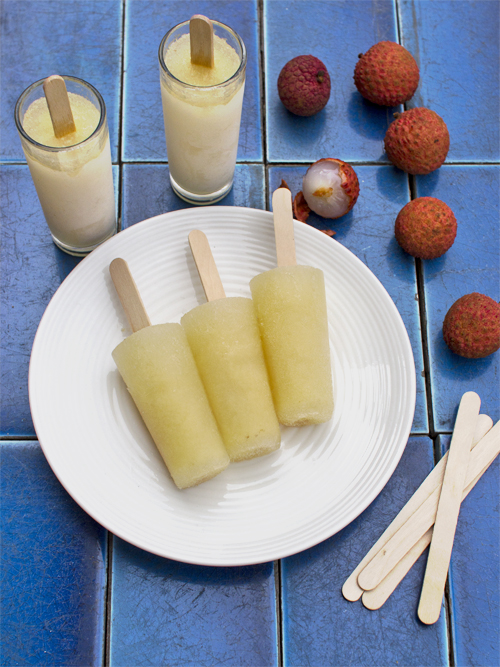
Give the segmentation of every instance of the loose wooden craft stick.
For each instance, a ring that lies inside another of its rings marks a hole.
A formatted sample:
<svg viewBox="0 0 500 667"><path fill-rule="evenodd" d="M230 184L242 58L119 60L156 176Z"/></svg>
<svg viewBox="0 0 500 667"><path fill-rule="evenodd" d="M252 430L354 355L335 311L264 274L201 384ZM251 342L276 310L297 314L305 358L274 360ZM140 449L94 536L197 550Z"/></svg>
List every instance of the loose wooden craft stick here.
<svg viewBox="0 0 500 667"><path fill-rule="evenodd" d="M435 509L439 501L442 485L434 489L432 493L387 543L358 575L358 585L365 590L371 590L379 584L415 543L415 536L421 536L432 526L435 516ZM469 419L469 403L468 399L462 404L462 398L454 431L458 433L464 428L461 412ZM470 432L470 442L472 442L473 432L477 418L477 414L472 427L468 422L465 424L467 436ZM448 454L445 470L448 466L449 460ZM461 492L464 485L462 481Z"/></svg>
<svg viewBox="0 0 500 667"><path fill-rule="evenodd" d="M191 63L197 65L208 67L214 67L213 23L206 17L202 15L194 15L190 20L190 37Z"/></svg>
<svg viewBox="0 0 500 667"><path fill-rule="evenodd" d="M359 585L357 580L359 574L405 523L436 489L440 489L448 456L447 452L438 463L392 522L347 579L342 588L343 596L350 601L356 601L363 595L364 591ZM474 439L475 443L479 442L492 426L492 419L486 415L479 415Z"/></svg>
<svg viewBox="0 0 500 667"><path fill-rule="evenodd" d="M437 510L418 611L419 619L426 624L435 623L439 618L460 508L474 432L480 405L479 396L474 392L467 392L462 398L451 443Z"/></svg>
<svg viewBox="0 0 500 667"><path fill-rule="evenodd" d="M291 193L289 189L285 188L279 188L273 192L272 198L277 260L278 267L291 266L296 265L296 259L293 216Z"/></svg>
<svg viewBox="0 0 500 667"><path fill-rule="evenodd" d="M378 586L371 590L363 592L362 601L365 607L372 610L380 608L385 602L430 543L434 529L430 528L400 561ZM478 445L471 453L471 465L468 471L466 481L467 485L463 492L462 502L500 452L500 422L478 443ZM483 468L476 476L471 479L474 472L484 464Z"/></svg>
<svg viewBox="0 0 500 667"><path fill-rule="evenodd" d="M116 258L111 263L109 269L116 290L133 332L135 332L150 325L150 321L133 277L130 272L127 262L120 258Z"/></svg>
<svg viewBox="0 0 500 667"><path fill-rule="evenodd" d="M64 79L58 75L53 75L45 79L43 87L55 135L58 139L77 130L74 121Z"/></svg>
<svg viewBox="0 0 500 667"><path fill-rule="evenodd" d="M206 235L201 230L192 230L188 237L191 249L205 294L208 301L213 301L221 298L225 298L225 293L219 273Z"/></svg>

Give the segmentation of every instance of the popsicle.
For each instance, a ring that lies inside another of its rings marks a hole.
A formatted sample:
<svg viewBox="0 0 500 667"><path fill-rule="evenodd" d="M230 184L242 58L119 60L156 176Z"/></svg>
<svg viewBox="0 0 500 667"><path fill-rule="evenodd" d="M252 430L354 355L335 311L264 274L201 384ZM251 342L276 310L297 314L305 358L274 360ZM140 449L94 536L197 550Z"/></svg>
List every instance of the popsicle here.
<svg viewBox="0 0 500 667"><path fill-rule="evenodd" d="M177 487L182 489L194 486L210 479L224 470L229 465L229 459L199 375L182 326L177 323L151 325L134 281L124 260L117 258L110 264L110 272L117 291L134 333L124 340L113 350L112 355L120 373Z"/></svg>
<svg viewBox="0 0 500 667"><path fill-rule="evenodd" d="M289 189L279 188L273 193L273 207L278 267L255 276L250 282L250 286L259 324L275 407L280 423L291 426L301 426L326 422L333 416L333 391L325 288L323 272L315 267L296 265L291 196Z"/></svg>
<svg viewBox="0 0 500 667"><path fill-rule="evenodd" d="M180 319L185 331L225 445L231 461L240 461L268 454L280 448L281 434L273 403L252 299L243 297L226 297L206 236L198 229L189 234L189 241L202 283L208 301L190 311Z"/></svg>

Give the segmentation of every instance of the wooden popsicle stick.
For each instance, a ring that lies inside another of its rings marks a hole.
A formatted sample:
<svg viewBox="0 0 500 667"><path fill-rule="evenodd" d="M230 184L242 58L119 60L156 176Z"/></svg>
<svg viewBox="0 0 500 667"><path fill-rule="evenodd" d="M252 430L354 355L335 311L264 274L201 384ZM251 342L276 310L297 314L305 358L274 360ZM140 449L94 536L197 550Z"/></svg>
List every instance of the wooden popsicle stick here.
<svg viewBox="0 0 500 667"><path fill-rule="evenodd" d="M206 235L201 230L192 230L188 237L191 249L200 278L207 300L208 301L213 301L221 298L225 298L225 292Z"/></svg>
<svg viewBox="0 0 500 667"><path fill-rule="evenodd" d="M359 585L357 580L359 574L375 556L413 515L435 490L441 486L448 455L447 452L434 468L396 517L346 580L342 588L342 594L348 601L356 601L363 595L364 591ZM491 429L493 423L490 417L486 415L479 415L473 442L473 446L480 441L485 434ZM413 527L409 534L414 534ZM428 510L432 512L431 503ZM436 506L434 505L434 518Z"/></svg>
<svg viewBox="0 0 500 667"><path fill-rule="evenodd" d="M273 192L272 198L274 227L276 244L277 262L278 267L291 266L296 265L296 261L293 214L291 194L290 190L286 188L279 188Z"/></svg>
<svg viewBox="0 0 500 667"><path fill-rule="evenodd" d="M397 564L378 586L371 590L363 592L361 599L363 604L367 609L374 610L378 609L382 606L430 543L432 536L433 529L431 528L426 532Z"/></svg>
<svg viewBox="0 0 500 667"><path fill-rule="evenodd" d="M127 262L120 258L116 258L110 264L109 271L123 308L126 315L129 321L132 331L134 332L151 325L150 321L133 277L130 272Z"/></svg>
<svg viewBox="0 0 500 667"><path fill-rule="evenodd" d="M430 543L434 529L430 528L414 545L377 587L369 591L364 591L362 597L363 605L369 609L377 609L382 606ZM479 445L471 453L471 465L466 478L466 486L463 492L462 502L500 452L500 421L493 430L477 444ZM472 476L480 466L481 470L477 475Z"/></svg>
<svg viewBox="0 0 500 667"><path fill-rule="evenodd" d="M405 555L413 545L416 539L425 533L433 524L442 487L442 482L434 488L427 498L416 510L358 574L358 586L364 590L370 590L376 587L389 573ZM447 467L449 458L449 453L444 467L439 466L442 476L440 480L444 481L444 473ZM460 409L454 431L462 427L458 420ZM475 423L471 428L475 428ZM472 431L471 440L473 435Z"/></svg>
<svg viewBox="0 0 500 667"><path fill-rule="evenodd" d="M214 67L213 23L209 19L202 15L193 15L190 21L190 37L191 63L197 65L208 67Z"/></svg>
<svg viewBox="0 0 500 667"><path fill-rule="evenodd" d="M448 572L465 480L476 420L479 413L480 401L479 396L473 392L467 392L462 398L451 443L438 506L418 610L419 619L426 624L435 623L439 617Z"/></svg>
<svg viewBox="0 0 500 667"><path fill-rule="evenodd" d="M45 79L43 87L54 131L55 137L61 138L71 133L76 131L76 129L64 79L58 75L53 75Z"/></svg>

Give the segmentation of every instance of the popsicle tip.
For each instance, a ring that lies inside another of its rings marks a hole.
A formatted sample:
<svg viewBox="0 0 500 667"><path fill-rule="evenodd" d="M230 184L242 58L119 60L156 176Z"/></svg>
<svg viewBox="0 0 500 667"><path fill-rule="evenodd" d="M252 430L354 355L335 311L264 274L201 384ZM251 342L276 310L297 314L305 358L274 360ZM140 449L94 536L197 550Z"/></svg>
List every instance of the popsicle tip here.
<svg viewBox="0 0 500 667"><path fill-rule="evenodd" d="M461 400L466 400L478 402L480 405L481 401L481 400L479 396L476 392L472 391L469 391L464 393Z"/></svg>
<svg viewBox="0 0 500 667"><path fill-rule="evenodd" d="M357 584L356 580L351 576L344 583L341 590L342 594L345 599L349 601L354 602L360 599L363 593L363 591Z"/></svg>

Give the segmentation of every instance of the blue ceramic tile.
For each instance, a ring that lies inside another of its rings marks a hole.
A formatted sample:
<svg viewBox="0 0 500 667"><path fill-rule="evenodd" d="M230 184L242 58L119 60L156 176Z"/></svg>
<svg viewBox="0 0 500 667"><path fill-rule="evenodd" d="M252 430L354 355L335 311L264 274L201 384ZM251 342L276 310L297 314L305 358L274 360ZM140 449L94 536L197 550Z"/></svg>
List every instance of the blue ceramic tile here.
<svg viewBox="0 0 500 667"><path fill-rule="evenodd" d="M164 164L160 165L142 164L125 164L123 168L123 217L122 226L125 228L135 223L166 212L192 207L174 194L170 184L168 167ZM262 165L237 165L233 187L229 194L216 205L227 206L243 206L261 209L265 209L265 192L264 169Z"/></svg>
<svg viewBox="0 0 500 667"><path fill-rule="evenodd" d="M334 239L344 245L366 264L381 282L396 304L406 327L412 346L416 368L417 390L416 408L412 432L417 433L428 432L427 411L423 367L422 346L417 295L415 260L401 250L394 237L394 223L399 211L410 199L406 175L391 166L360 166L355 168L360 184L360 195L352 211L338 220L328 220L311 213L307 222L320 230L331 229L335 231ZM307 167L270 167L269 172L269 193L273 192L284 178L294 195L302 188L302 179Z"/></svg>
<svg viewBox="0 0 500 667"><path fill-rule="evenodd" d="M126 0L124 104L123 114L124 122L123 157L124 161L163 161L167 159L160 89L158 54L158 49L162 38L172 27L190 18L194 14L203 14L228 25L240 35L247 49L247 72L237 160L242 161L262 161L262 132L260 102L259 43L257 0L203 0L187 3L183 0Z"/></svg>
<svg viewBox="0 0 500 667"><path fill-rule="evenodd" d="M499 664L500 660L500 493L499 483L500 475L500 462L497 458L462 503L455 537L450 570L450 584L452 604L452 632L456 665L463 667L491 666ZM443 451L449 447L450 436L441 437Z"/></svg>
<svg viewBox="0 0 500 667"><path fill-rule="evenodd" d="M463 393L470 390L476 391L482 399L482 410L491 416L495 422L500 418L500 399L498 390L500 374L500 351L486 358L473 360L460 357L451 352L443 341L442 324L447 311L459 297L472 292L484 293L499 302L500 298L500 239L498 231L500 212L500 169L496 166L446 166L425 177L418 177L416 181L417 196L432 196L441 199L449 205L457 217L458 228L456 240L450 250L439 259L423 262L425 288L434 420L436 431L448 431L452 430L458 404Z"/></svg>
<svg viewBox="0 0 500 667"><path fill-rule="evenodd" d="M267 128L267 155L270 162L311 162L322 157L334 157L349 161L384 160L383 139L395 108L379 107L368 102L358 93L352 78L359 53L363 53L375 43L382 40L398 41L394 2L390 0L354 0L347 2L304 0L264 0L265 73ZM293 57L310 53L321 60L328 70L332 81L331 96L325 108L313 117L298 117L287 111L280 101L277 90L277 80L282 67Z"/></svg>
<svg viewBox="0 0 500 667"><path fill-rule="evenodd" d="M115 538L114 542L111 616L110 667L153 665L183 666L236 665L255 667L272 667L277 664L277 641L275 587L273 568L271 563L253 566L211 568L180 563L152 555Z"/></svg>
<svg viewBox="0 0 500 667"><path fill-rule="evenodd" d="M420 83L415 95L409 103L408 107L423 106L432 109L442 116L448 126L451 142L447 162L459 161L494 162L500 159L499 109L499 22L500 4L496 2L456 2L452 0L432 0L432 11L428 2L424 0L398 0L403 45L415 56L420 68Z"/></svg>
<svg viewBox="0 0 500 667"><path fill-rule="evenodd" d="M0 408L0 435L34 436L34 429L29 408L28 391L28 369L33 339L40 320L48 303L59 285L80 260L61 251L53 244L27 165L10 165L0 166L0 218L1 222L0 279L0 365L2 396ZM117 189L118 168L113 166L116 195Z"/></svg>
<svg viewBox="0 0 500 667"><path fill-rule="evenodd" d="M0 39L0 58L2 65L2 73L0 103L0 132L2 139L0 159L8 161L24 161L24 156L14 121L14 110L17 99L24 89L36 81L52 74L66 74L79 77L92 84L101 94L106 104L111 141L113 161L117 159L121 75L122 5L121 0L7 0L1 4Z"/></svg>
<svg viewBox="0 0 500 667"><path fill-rule="evenodd" d="M101 665L103 660L106 544L106 531L81 510L56 480L37 442L1 442L0 447L2 460L1 473L2 507L1 512L2 549L1 594L2 625L1 644L2 665L75 666L89 667Z"/></svg>
<svg viewBox="0 0 500 667"><path fill-rule="evenodd" d="M424 666L448 665L447 629L443 611L438 622L431 626L425 626L417 619L417 609L425 565L425 554L420 558L381 609L374 611L366 610L360 601L347 602L340 593L343 583L429 473L433 465L432 442L426 437L410 438L399 465L379 497L350 525L333 537L315 547L282 561L284 648L284 666L311 665L341 667L347 665L385 667L389 665Z"/></svg>

